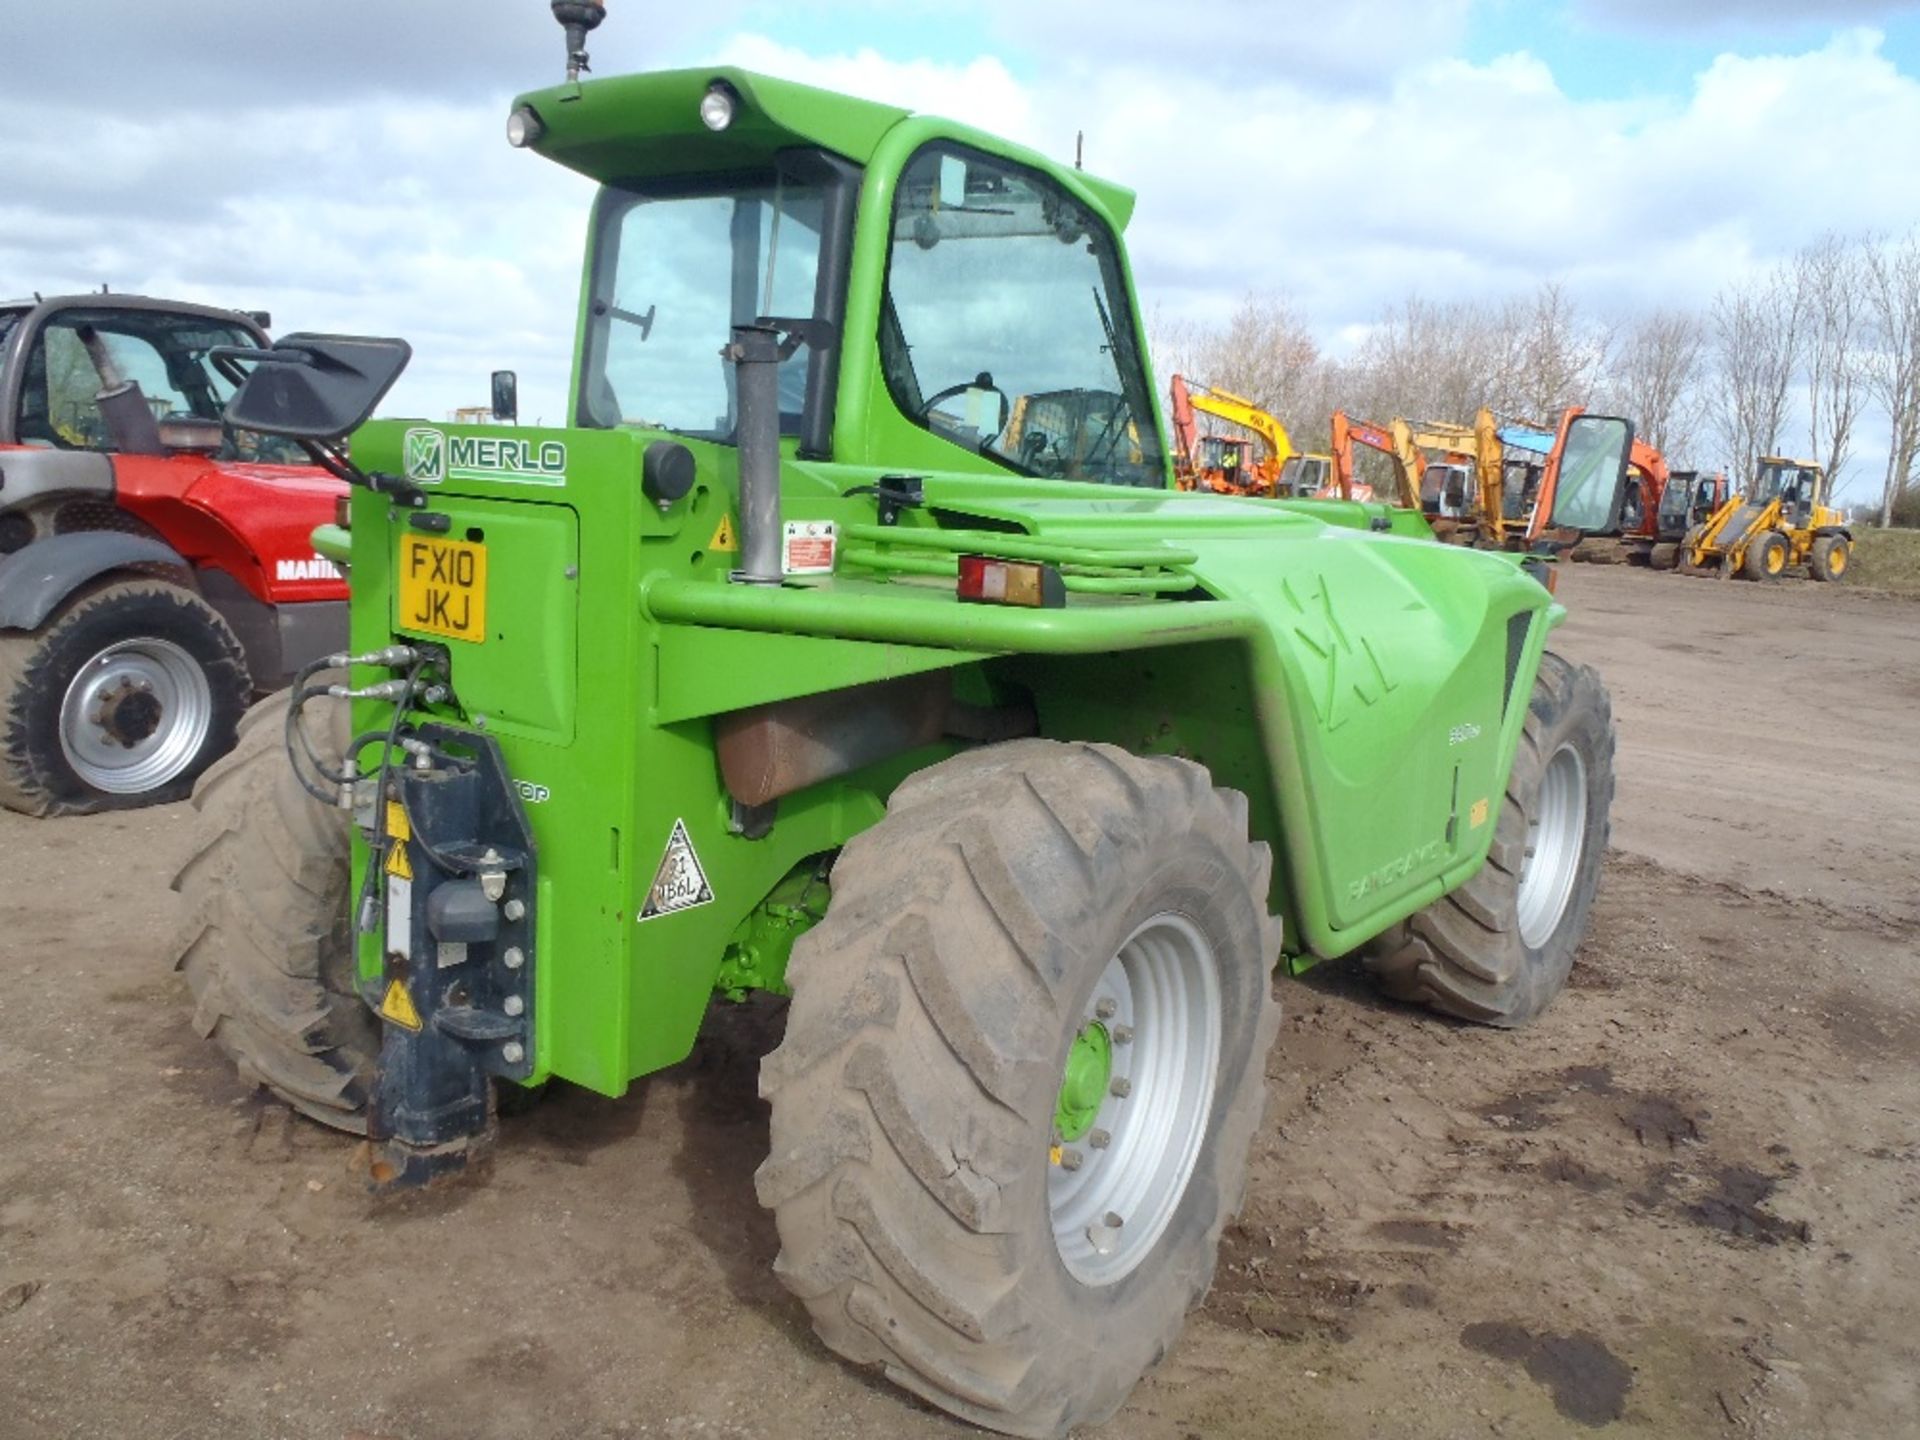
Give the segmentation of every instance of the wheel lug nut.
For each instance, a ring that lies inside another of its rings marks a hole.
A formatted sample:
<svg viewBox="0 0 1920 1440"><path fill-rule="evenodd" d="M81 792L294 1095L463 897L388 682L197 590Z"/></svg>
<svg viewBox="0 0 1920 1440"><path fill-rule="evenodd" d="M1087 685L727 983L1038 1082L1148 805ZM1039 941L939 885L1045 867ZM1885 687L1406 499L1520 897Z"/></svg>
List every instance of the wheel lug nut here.
<svg viewBox="0 0 1920 1440"><path fill-rule="evenodd" d="M1128 1078L1121 1076L1113 1079L1110 1086L1110 1091L1113 1096L1121 1098L1127 1097L1131 1091L1131 1083Z"/></svg>
<svg viewBox="0 0 1920 1440"><path fill-rule="evenodd" d="M1115 1044L1127 1044L1132 1042L1134 1035L1132 1027L1125 1025L1114 1026L1111 1037Z"/></svg>
<svg viewBox="0 0 1920 1440"><path fill-rule="evenodd" d="M1095 1011L1096 1017L1103 1020L1109 1019L1117 1013L1117 1004L1112 998L1103 998L1097 1003Z"/></svg>
<svg viewBox="0 0 1920 1440"><path fill-rule="evenodd" d="M504 998L503 1009L508 1016L520 1016L524 1011L524 1001L519 995L510 995Z"/></svg>
<svg viewBox="0 0 1920 1440"><path fill-rule="evenodd" d="M1091 1148L1098 1149L1105 1149L1111 1144L1111 1133L1103 1129L1094 1129L1089 1133L1088 1142Z"/></svg>
<svg viewBox="0 0 1920 1440"><path fill-rule="evenodd" d="M1060 1160L1061 1168L1070 1171L1075 1171L1082 1167L1083 1157L1079 1151L1072 1149L1063 1149Z"/></svg>
<svg viewBox="0 0 1920 1440"><path fill-rule="evenodd" d="M502 1048L502 1059L509 1064L519 1064L524 1058L524 1048L518 1041L508 1041Z"/></svg>
<svg viewBox="0 0 1920 1440"><path fill-rule="evenodd" d="M1101 1221L1089 1226L1085 1233L1088 1241L1097 1254L1104 1256L1111 1254L1116 1246L1123 1220L1117 1213L1108 1212Z"/></svg>

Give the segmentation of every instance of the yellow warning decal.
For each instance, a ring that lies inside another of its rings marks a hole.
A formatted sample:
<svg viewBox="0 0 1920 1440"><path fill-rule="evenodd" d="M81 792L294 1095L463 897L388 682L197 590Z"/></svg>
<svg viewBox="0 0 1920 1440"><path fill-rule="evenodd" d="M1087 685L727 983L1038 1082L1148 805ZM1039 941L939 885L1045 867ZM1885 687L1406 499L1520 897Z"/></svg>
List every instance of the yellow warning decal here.
<svg viewBox="0 0 1920 1440"><path fill-rule="evenodd" d="M1049 1150L1049 1164L1057 1166L1062 1164L1064 1147L1059 1144L1053 1144Z"/></svg>
<svg viewBox="0 0 1920 1440"><path fill-rule="evenodd" d="M421 1018L403 982L396 978L390 982L380 1007L380 1015L412 1032L418 1032L423 1028Z"/></svg>
<svg viewBox="0 0 1920 1440"><path fill-rule="evenodd" d="M413 878L406 842L411 838L410 824L403 804L393 799L386 803L385 819L386 833L389 839L384 868L387 874L408 880Z"/></svg>
<svg viewBox="0 0 1920 1440"><path fill-rule="evenodd" d="M1477 829L1486 823L1489 813L1489 801L1484 797L1474 802L1470 810L1470 828Z"/></svg>
<svg viewBox="0 0 1920 1440"><path fill-rule="evenodd" d="M723 514L709 544L708 549L718 551L738 551L738 542L729 514Z"/></svg>

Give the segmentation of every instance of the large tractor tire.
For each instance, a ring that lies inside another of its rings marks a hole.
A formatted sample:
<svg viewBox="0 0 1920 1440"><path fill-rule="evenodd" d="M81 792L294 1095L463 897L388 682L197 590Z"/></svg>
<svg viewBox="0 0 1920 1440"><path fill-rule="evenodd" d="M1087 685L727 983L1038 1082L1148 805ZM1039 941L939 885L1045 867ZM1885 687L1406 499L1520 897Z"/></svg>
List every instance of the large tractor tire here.
<svg viewBox="0 0 1920 1440"><path fill-rule="evenodd" d="M1705 526L1697 525L1689 530L1680 544L1675 559L1674 567L1677 572L1688 575L1702 575L1706 573L1707 567L1693 563L1692 557L1705 535Z"/></svg>
<svg viewBox="0 0 1920 1440"><path fill-rule="evenodd" d="M1608 694L1595 670L1544 654L1486 864L1470 881L1383 934L1365 952L1366 964L1386 993L1468 1020L1504 1027L1517 1027L1537 1017L1565 984L1586 928L1610 833L1610 808L1614 790L1615 736Z"/></svg>
<svg viewBox="0 0 1920 1440"><path fill-rule="evenodd" d="M1822 582L1837 582L1844 578L1851 562L1851 543L1845 536L1823 535L1814 539L1809 556L1809 569L1813 579Z"/></svg>
<svg viewBox="0 0 1920 1440"><path fill-rule="evenodd" d="M172 801L186 796L201 773L230 748L251 689L241 645L224 620L193 592L174 584L144 579L118 579L88 590L34 632L0 632L0 806L32 815L89 813Z"/></svg>
<svg viewBox="0 0 1920 1440"><path fill-rule="evenodd" d="M1744 578L1762 582L1770 582L1778 579L1786 570L1789 557L1789 546L1786 536L1777 531L1763 531L1747 542L1742 556L1741 573Z"/></svg>
<svg viewBox="0 0 1920 1440"><path fill-rule="evenodd" d="M187 910L174 953L193 996L195 1028L225 1051L247 1083L264 1086L293 1108L334 1128L363 1134L380 1038L377 1018L356 992L351 922L348 816L309 796L292 770L283 742L288 692L258 704L244 719L237 748L208 773L192 798L197 813L191 851L172 882ZM325 706L330 724L311 724L316 751L336 769L346 742L347 706Z"/></svg>
<svg viewBox="0 0 1920 1440"><path fill-rule="evenodd" d="M1221 1231L1243 1199L1248 1148L1264 1107L1265 1060L1280 1019L1270 977L1282 937L1266 906L1271 861L1266 845L1248 840L1246 801L1187 760L1138 757L1108 746L1025 739L972 751L914 776L895 792L884 820L846 846L833 871L829 914L794 947L786 1039L763 1064L761 1090L772 1103L772 1152L756 1177L761 1202L774 1210L782 1248L776 1267L829 1347L970 1422L1017 1436L1052 1437L1109 1416L1170 1347L1212 1281Z"/></svg>

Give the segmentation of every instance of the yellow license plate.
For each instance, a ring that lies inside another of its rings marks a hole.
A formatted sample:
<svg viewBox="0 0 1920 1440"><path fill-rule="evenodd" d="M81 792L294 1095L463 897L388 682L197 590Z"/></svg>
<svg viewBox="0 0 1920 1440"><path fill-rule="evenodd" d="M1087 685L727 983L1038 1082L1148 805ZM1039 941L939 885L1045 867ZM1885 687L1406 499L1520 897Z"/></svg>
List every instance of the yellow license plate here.
<svg viewBox="0 0 1920 1440"><path fill-rule="evenodd" d="M484 543L431 537L408 532L401 537L398 564L398 627L476 643L484 640L487 579L487 557Z"/></svg>

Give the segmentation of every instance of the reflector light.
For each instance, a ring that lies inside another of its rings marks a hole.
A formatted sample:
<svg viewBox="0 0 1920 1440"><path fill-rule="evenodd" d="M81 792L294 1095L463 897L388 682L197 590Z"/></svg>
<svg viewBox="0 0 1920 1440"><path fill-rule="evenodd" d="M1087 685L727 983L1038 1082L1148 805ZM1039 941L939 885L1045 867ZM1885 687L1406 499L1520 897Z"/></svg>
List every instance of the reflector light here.
<svg viewBox="0 0 1920 1440"><path fill-rule="evenodd" d="M1040 563L999 560L980 555L966 554L959 556L957 594L961 601L1040 608L1062 608L1065 604L1064 582L1057 569Z"/></svg>

